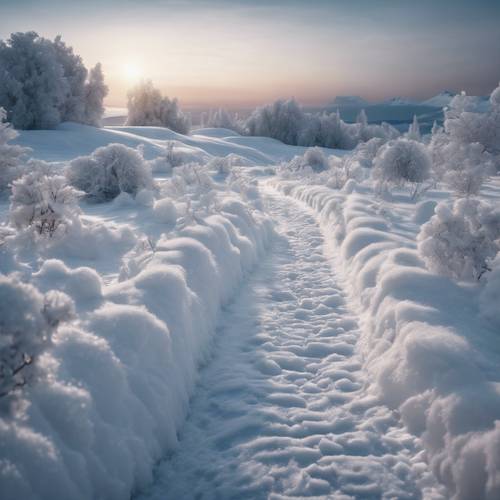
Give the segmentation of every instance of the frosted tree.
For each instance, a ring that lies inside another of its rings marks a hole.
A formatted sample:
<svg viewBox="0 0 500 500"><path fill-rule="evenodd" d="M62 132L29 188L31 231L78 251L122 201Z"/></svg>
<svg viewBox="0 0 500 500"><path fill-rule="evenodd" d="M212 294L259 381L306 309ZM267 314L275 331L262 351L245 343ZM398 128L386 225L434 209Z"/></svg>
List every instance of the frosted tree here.
<svg viewBox="0 0 500 500"><path fill-rule="evenodd" d="M62 40L60 36L55 38L53 45L57 61L61 65L64 77L68 85L67 85L65 97L60 107L61 121L67 121L80 122L84 121L85 105L84 97L85 93L85 84L87 76L87 71L80 56L76 55L71 47L67 46Z"/></svg>
<svg viewBox="0 0 500 500"><path fill-rule="evenodd" d="M372 176L379 182L379 187L383 188L389 185L402 186L409 183L412 187L412 197L415 198L421 191L422 183L430 177L431 165L431 158L425 146L417 141L401 138L394 141L389 142L379 149L374 161L374 167L372 171Z"/></svg>
<svg viewBox="0 0 500 500"><path fill-rule="evenodd" d="M221 108L216 111L210 113L207 124L208 127L225 128L238 132L240 131L240 127L235 117L230 114L226 109Z"/></svg>
<svg viewBox="0 0 500 500"><path fill-rule="evenodd" d="M305 113L294 99L288 100L278 100L272 104L263 106L254 110L246 122L246 127L250 136L264 136L277 139L287 144L294 145L298 144L299 138L307 119Z"/></svg>
<svg viewBox="0 0 500 500"><path fill-rule="evenodd" d="M4 107L7 111L9 119L15 128L26 129L52 128L61 122L61 110L70 91L70 86L64 75L63 67L58 61L56 49L51 41L41 38L34 31L25 33L14 33L6 42L0 41L0 106Z"/></svg>
<svg viewBox="0 0 500 500"><path fill-rule="evenodd" d="M88 73L80 56L76 55L71 47L67 46L58 35L53 41L40 37L36 32L15 33L6 41L0 41L0 106L5 108L14 127L20 129L34 129L53 128L63 121L98 124L99 112L102 108L102 100L106 93L100 67L91 71L90 78L86 83Z"/></svg>
<svg viewBox="0 0 500 500"><path fill-rule="evenodd" d="M170 100L168 97L163 97L160 91L154 87L151 81L145 81L140 83L128 92L128 113L127 124L134 126L153 126L166 127L178 133L187 134L189 131L189 119L180 111L177 99Z"/></svg>
<svg viewBox="0 0 500 500"><path fill-rule="evenodd" d="M409 129L407 135L406 133L407 138L415 141L419 141L421 140L421 136L420 127L417 116L415 115L414 114L412 124L410 124Z"/></svg>
<svg viewBox="0 0 500 500"><path fill-rule="evenodd" d="M40 355L50 346L53 334L61 322L69 320L74 314L74 305L71 299L63 293L53 290L44 295L33 286L29 284L24 284L11 277L5 276L0 276L0 397L5 397L34 380L36 375L36 363Z"/></svg>
<svg viewBox="0 0 500 500"><path fill-rule="evenodd" d="M18 145L9 144L9 142L17 137L17 132L11 128L10 124L6 122L6 113L4 109L0 107L0 194L8 189L12 181L22 175L25 157L30 150Z"/></svg>
<svg viewBox="0 0 500 500"><path fill-rule="evenodd" d="M90 70L88 80L85 86L84 101L84 115L83 122L89 125L100 126L103 114L104 114L104 99L108 93L108 88L105 84L101 64L97 63L95 67Z"/></svg>

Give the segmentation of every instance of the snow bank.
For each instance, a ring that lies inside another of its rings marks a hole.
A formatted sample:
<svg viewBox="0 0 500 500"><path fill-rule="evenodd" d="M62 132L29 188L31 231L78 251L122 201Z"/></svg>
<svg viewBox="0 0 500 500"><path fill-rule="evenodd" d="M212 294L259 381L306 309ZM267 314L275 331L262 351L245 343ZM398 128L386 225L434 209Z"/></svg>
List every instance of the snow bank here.
<svg viewBox="0 0 500 500"><path fill-rule="evenodd" d="M271 233L270 223L260 212L250 210L239 200L226 197L220 204L219 213L208 216L198 224L185 226L173 237L162 236L153 247L133 252L125 259L119 282L106 286L96 271L88 267L70 268L59 259L46 260L33 276L33 285L42 292L56 288L65 292L77 305L77 318L58 330L53 337L53 345L37 362L43 380L24 389L23 398L0 418L0 497L6 499L100 498L113 499L129 498L133 492L146 486L151 481L153 466L167 451L175 448L179 429L186 415L189 398L196 380L198 366L208 355L220 307L229 301L244 276L255 264L265 248ZM165 222L175 222L175 214L170 205L157 201L155 215Z"/></svg>
<svg viewBox="0 0 500 500"><path fill-rule="evenodd" d="M458 499L492 499L500 497L500 385L497 380L500 361L497 333L480 319L479 310L493 322L499 316L494 314L492 305L495 300L498 308L498 270L492 277L490 286L484 290L479 306L477 285L461 285L426 270L415 249L415 237L418 227L412 220L403 220L367 192L348 194L317 186L301 186L292 181L272 181L280 191L304 202L316 211L329 240L338 269L343 269L347 289L360 314L363 333L361 346L366 365L374 380L373 390L387 404L398 411L410 431L421 438L430 465L436 476L448 489L450 497ZM421 205L416 219L425 221L429 207Z"/></svg>

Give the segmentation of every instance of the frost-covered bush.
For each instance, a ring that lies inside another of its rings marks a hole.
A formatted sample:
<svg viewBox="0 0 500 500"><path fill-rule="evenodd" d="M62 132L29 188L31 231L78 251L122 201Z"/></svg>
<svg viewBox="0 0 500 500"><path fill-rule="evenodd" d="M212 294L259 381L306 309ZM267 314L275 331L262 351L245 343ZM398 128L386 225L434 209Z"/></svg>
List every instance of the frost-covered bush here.
<svg viewBox="0 0 500 500"><path fill-rule="evenodd" d="M225 176L230 174L233 166L233 155L228 155L224 157L215 157L210 160L207 164L207 169L211 171L215 171L219 175Z"/></svg>
<svg viewBox="0 0 500 500"><path fill-rule="evenodd" d="M363 168L372 168L374 160L380 148L385 142L385 140L381 138L375 137L365 142L359 143L351 155L353 160L357 161L359 165Z"/></svg>
<svg viewBox="0 0 500 500"><path fill-rule="evenodd" d="M216 111L210 111L206 124L207 127L221 128L225 128L234 131L238 133L242 132L242 128L238 121L237 117L231 114L225 109L220 108Z"/></svg>
<svg viewBox="0 0 500 500"><path fill-rule="evenodd" d="M490 262L495 256L499 249L500 227L500 209L476 200L458 199L450 209L444 201L437 205L434 216L425 224L421 228L418 238L418 247L419 253L429 270L445 275L458 280L470 280L479 279L489 268Z"/></svg>
<svg viewBox="0 0 500 500"><path fill-rule="evenodd" d="M462 144L471 143L479 143L491 154L500 154L500 106L498 102L498 97L499 87L493 91L490 100L490 109L485 112L481 112L477 98L468 96L464 93L454 97L450 103L449 108L445 110L445 119L444 126L451 139Z"/></svg>
<svg viewBox="0 0 500 500"><path fill-rule="evenodd" d="M123 192L134 195L143 188L150 189L153 183L150 167L145 161L142 155L136 150L120 144L111 144L95 150L91 155L79 157L72 160L66 173L71 184L88 195L92 199L99 202L111 200Z"/></svg>
<svg viewBox="0 0 500 500"><path fill-rule="evenodd" d="M17 132L11 128L9 123L5 122L6 118L6 113L4 109L0 107L0 193L8 189L10 183L21 175L23 171L23 159L30 150L18 145L9 144L9 142L17 137Z"/></svg>
<svg viewBox="0 0 500 500"><path fill-rule="evenodd" d="M67 120L83 123L98 124L104 110L102 102L107 92L99 66L95 67L87 82L87 71L80 57L58 37L53 41L40 37L35 31L26 33L13 33L7 41L0 41L0 105L6 109L10 120L15 128L24 129L37 129L52 128Z"/></svg>
<svg viewBox="0 0 500 500"><path fill-rule="evenodd" d="M401 138L389 142L379 149L374 162L374 167L372 171L373 178L378 181L380 186L385 186L390 185L401 186L407 184L412 185L412 197L417 196L421 188L423 182L429 178L431 169L431 158L425 146L419 142L409 139Z"/></svg>
<svg viewBox="0 0 500 500"><path fill-rule="evenodd" d="M152 126L165 127L182 134L188 134L190 126L188 117L182 113L179 108L177 99L170 100L168 97L163 97L160 91L154 87L151 81L146 81L140 83L128 92L128 112L127 125L136 126Z"/></svg>
<svg viewBox="0 0 500 500"><path fill-rule="evenodd" d="M494 174L496 170L494 157L485 150L484 146L479 143L462 143L452 139L446 134L438 133L432 136L429 146L432 162L433 177L437 181L444 181L457 195L466 197L478 194L483 183L489 175Z"/></svg>
<svg viewBox="0 0 500 500"><path fill-rule="evenodd" d="M79 214L78 200L81 193L69 185L65 176L48 174L41 169L34 169L13 182L10 209L10 221L12 225L20 229L31 227L40 235L52 236L63 227L69 225Z"/></svg>
<svg viewBox="0 0 500 500"><path fill-rule="evenodd" d="M37 359L50 344L52 336L60 322L68 319L73 315L74 309L73 301L64 293L53 290L44 295L31 285L22 283L11 277L0 276L0 397L4 397L27 384L34 378Z"/></svg>

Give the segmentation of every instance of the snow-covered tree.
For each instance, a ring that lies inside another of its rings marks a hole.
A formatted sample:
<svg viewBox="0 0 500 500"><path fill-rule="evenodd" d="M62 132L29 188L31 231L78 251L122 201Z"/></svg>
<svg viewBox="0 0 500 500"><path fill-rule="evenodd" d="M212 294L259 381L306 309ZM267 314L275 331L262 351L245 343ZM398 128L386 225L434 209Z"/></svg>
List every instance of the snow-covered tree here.
<svg viewBox="0 0 500 500"><path fill-rule="evenodd" d="M71 318L74 313L74 305L71 299L63 293L54 290L44 294L40 293L34 286L22 283L9 276L0 276L0 397L4 397L21 388L35 378L37 359L51 343L52 336L60 323Z"/></svg>
<svg viewBox="0 0 500 500"><path fill-rule="evenodd" d="M416 141L404 138L400 138L389 142L380 148L375 158L372 173L373 177L379 182L380 186L394 185L400 186L410 183L413 187L413 197L418 195L422 183L429 178L431 169L431 159L426 146Z"/></svg>
<svg viewBox="0 0 500 500"><path fill-rule="evenodd" d="M151 81L144 81L135 86L128 94L128 113L127 124L133 126L151 126L166 127L176 132L183 134L189 133L189 121L179 108L177 99L170 100L168 97L163 97L160 91L154 87Z"/></svg>
<svg viewBox="0 0 500 500"><path fill-rule="evenodd" d="M414 114L412 124L410 124L409 129L406 135L407 138L415 141L419 141L421 140L421 136L420 127L417 116L415 115Z"/></svg>
<svg viewBox="0 0 500 500"><path fill-rule="evenodd" d="M87 76L87 71L80 56L75 54L72 47L67 46L62 40L60 36L54 39L53 45L57 61L61 65L64 77L67 83L66 94L60 108L61 121L66 121L81 122L84 120L85 106L84 93L85 95L85 84Z"/></svg>
<svg viewBox="0 0 500 500"><path fill-rule="evenodd" d="M70 183L78 189L84 192L92 199L99 202L111 200L123 192L134 195L142 189L151 189L153 182L150 167L138 151L121 144L111 144L95 150L91 155L79 157L72 160L66 173Z"/></svg>
<svg viewBox="0 0 500 500"><path fill-rule="evenodd" d="M96 92L96 74L91 75L91 80L86 84L87 71L80 57L58 37L53 41L40 37L35 31L25 33L13 33L7 41L0 41L0 106L5 108L14 127L20 129L34 129L53 128L63 121L86 122L86 95L91 87L93 96L91 110L102 109L103 87L102 81L100 86L101 92ZM95 110L90 114L94 118ZM96 104L100 97L100 102Z"/></svg>
<svg viewBox="0 0 500 500"><path fill-rule="evenodd" d="M293 98L289 100L278 100L272 104L263 106L255 109L247 120L245 125L249 135L256 136L263 136L277 139L287 144L294 145L298 144L300 135L305 125L306 119L306 115L298 104Z"/></svg>
<svg viewBox="0 0 500 500"><path fill-rule="evenodd" d="M63 66L58 62L56 51L52 42L40 37L34 32L12 34L9 40L0 42L0 105L7 110L9 119L15 128L26 129L52 128L61 122L61 111L69 91L69 83L64 77Z"/></svg>
<svg viewBox="0 0 500 500"><path fill-rule="evenodd" d="M12 181L19 177L23 172L22 166L25 157L30 150L18 145L9 144L9 142L17 137L17 132L11 128L10 124L5 121L6 117L6 113L4 109L0 107L0 194L7 190Z"/></svg>
<svg viewBox="0 0 500 500"><path fill-rule="evenodd" d="M31 227L40 235L51 237L72 223L79 214L78 200L81 193L68 184L66 177L62 175L52 175L36 165L32 165L31 171L13 182L10 210L10 223L20 229Z"/></svg>
<svg viewBox="0 0 500 500"><path fill-rule="evenodd" d="M418 251L429 270L445 275L458 280L473 280L478 279L489 269L490 262L495 256L499 250L500 226L500 209L476 200L460 199L455 202L451 208L444 202L437 205L434 216L425 224L421 228L418 238Z"/></svg>
<svg viewBox="0 0 500 500"><path fill-rule="evenodd" d="M231 115L226 109L220 108L214 112L211 111L208 118L207 125L208 127L223 128L229 129L234 131L240 133L241 127L238 123L234 115Z"/></svg>
<svg viewBox="0 0 500 500"><path fill-rule="evenodd" d="M88 80L85 85L84 94L84 115L83 122L89 125L96 126L101 126L101 122L104 111L104 99L108 93L108 88L105 84L101 64L97 63L95 67L90 70Z"/></svg>

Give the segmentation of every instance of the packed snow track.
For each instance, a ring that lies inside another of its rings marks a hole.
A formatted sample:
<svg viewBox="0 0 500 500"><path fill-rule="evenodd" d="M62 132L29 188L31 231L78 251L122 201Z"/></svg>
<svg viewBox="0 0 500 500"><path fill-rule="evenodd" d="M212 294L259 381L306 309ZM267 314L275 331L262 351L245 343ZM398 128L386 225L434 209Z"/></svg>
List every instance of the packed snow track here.
<svg viewBox="0 0 500 500"><path fill-rule="evenodd" d="M270 252L251 279L222 314L211 361L201 372L198 388L192 400L189 417L181 433L178 449L158 465L155 481L150 490L142 493L141 499L242 499L313 497L330 498L405 498L438 497L417 440L406 432L395 413L368 396L369 381L356 345L359 338L357 319L350 311L336 274L324 252L324 240L313 214L305 206L268 189L265 193L266 209L275 221L277 235Z"/></svg>

